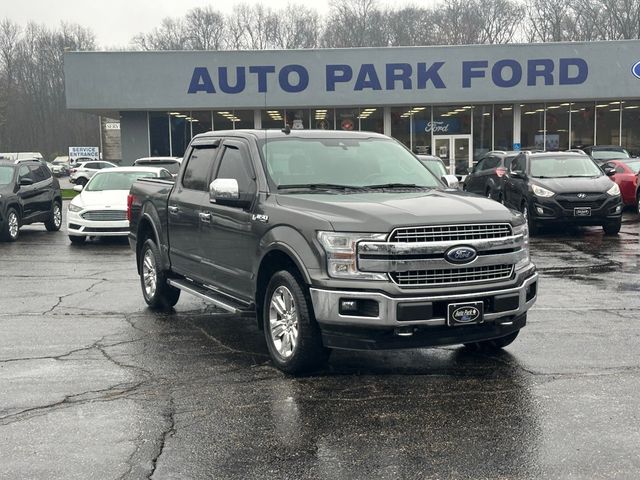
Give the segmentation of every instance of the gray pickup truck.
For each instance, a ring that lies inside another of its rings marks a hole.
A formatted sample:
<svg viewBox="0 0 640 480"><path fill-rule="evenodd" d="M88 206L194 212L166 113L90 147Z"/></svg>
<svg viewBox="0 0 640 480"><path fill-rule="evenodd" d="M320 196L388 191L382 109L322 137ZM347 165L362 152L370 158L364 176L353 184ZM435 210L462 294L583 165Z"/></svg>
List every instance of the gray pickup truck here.
<svg viewBox="0 0 640 480"><path fill-rule="evenodd" d="M317 368L326 361L331 349L392 349L457 344L486 349L499 349L511 343L526 324L526 313L536 300L538 274L530 260L527 225L522 215L494 201L452 189L426 169L410 151L392 139L372 132L220 130L195 136L189 146L176 180L141 179L134 184L129 195L130 243L135 251L144 299L151 308L166 309L175 306L182 291L195 295L233 313L255 315L274 364L284 372L299 373Z"/></svg>

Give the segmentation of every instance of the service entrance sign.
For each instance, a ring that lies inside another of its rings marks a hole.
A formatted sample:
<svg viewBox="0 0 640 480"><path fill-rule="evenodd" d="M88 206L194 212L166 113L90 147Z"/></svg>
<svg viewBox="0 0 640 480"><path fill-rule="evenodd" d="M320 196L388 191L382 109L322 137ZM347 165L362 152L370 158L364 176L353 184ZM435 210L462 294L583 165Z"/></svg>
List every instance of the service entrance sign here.
<svg viewBox="0 0 640 480"><path fill-rule="evenodd" d="M73 147L69 147L69 161L72 163L76 162L80 159L86 159L83 161L95 161L99 160L99 147L81 147L75 146Z"/></svg>

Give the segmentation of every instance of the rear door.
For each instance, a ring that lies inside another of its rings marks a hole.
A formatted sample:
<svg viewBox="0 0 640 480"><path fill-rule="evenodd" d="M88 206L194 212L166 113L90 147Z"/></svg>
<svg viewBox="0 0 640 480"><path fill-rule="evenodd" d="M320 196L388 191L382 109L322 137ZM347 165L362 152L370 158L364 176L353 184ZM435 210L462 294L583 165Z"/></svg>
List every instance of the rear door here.
<svg viewBox="0 0 640 480"><path fill-rule="evenodd" d="M480 191L479 186L480 180L479 178L485 162L488 159L485 157L478 162L473 169L469 174L465 180L465 189L470 192L477 193Z"/></svg>
<svg viewBox="0 0 640 480"><path fill-rule="evenodd" d="M521 154L512 161L510 172L505 193L505 203L509 206L520 211L523 200L526 196L527 188L527 162L526 156Z"/></svg>
<svg viewBox="0 0 640 480"><path fill-rule="evenodd" d="M203 229L201 219L202 207L208 204L209 195L208 193L211 174L218 151L218 143L212 144L194 145L187 153L186 165L169 198L167 215L168 225L169 251L173 269L179 273L202 282L206 277L208 269L201 254L200 239Z"/></svg>
<svg viewBox="0 0 640 480"><path fill-rule="evenodd" d="M28 165L23 164L19 166L17 183L18 181L18 190L17 194L21 201L22 205L22 217L26 220L31 220L37 213L37 197L35 181L33 174ZM20 182L24 179L29 179L34 183L30 185L20 185Z"/></svg>
<svg viewBox="0 0 640 480"><path fill-rule="evenodd" d="M205 233L201 236L202 246L202 254L210 267L207 281L239 297L250 298L252 285L254 264L257 260L259 237L256 231L257 225L252 219L251 208L234 207L211 203L208 198L202 225ZM214 178L236 179L241 193L252 193L254 200L257 193L256 175L252 164L248 142L240 139L224 139L219 159L216 165Z"/></svg>
<svg viewBox="0 0 640 480"><path fill-rule="evenodd" d="M51 212L53 195L53 178L48 168L43 165L29 165L30 170L34 181L34 214L38 214L44 218L47 215Z"/></svg>

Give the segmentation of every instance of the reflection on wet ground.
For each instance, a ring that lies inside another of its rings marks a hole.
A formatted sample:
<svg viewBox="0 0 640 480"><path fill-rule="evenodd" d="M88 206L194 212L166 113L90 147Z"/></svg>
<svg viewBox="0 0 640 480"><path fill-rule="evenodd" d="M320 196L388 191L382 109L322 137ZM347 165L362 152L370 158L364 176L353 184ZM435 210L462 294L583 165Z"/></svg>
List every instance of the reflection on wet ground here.
<svg viewBox="0 0 640 480"><path fill-rule="evenodd" d="M171 314L152 313L144 308L130 250L124 242L91 242L79 248L71 247L63 234L49 234L37 226L25 229L19 244L0 244L3 274L0 278L0 385L0 437L0 478L390 478L508 478L635 478L640 476L640 431L639 381L638 266L640 221L628 211L619 237L605 237L600 228L544 231L532 241L532 255L541 270L539 300L518 340L501 354L487 355L458 347L386 352L334 352L326 369L303 378L290 378L271 367L262 336L253 320L224 314L186 295Z"/></svg>

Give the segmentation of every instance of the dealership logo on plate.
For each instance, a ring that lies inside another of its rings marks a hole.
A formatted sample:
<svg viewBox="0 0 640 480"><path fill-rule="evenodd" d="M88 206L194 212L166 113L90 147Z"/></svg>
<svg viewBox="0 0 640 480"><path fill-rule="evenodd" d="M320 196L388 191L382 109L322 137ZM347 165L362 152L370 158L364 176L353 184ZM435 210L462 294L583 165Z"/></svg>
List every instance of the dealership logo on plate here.
<svg viewBox="0 0 640 480"><path fill-rule="evenodd" d="M452 316L455 321L462 323L466 323L475 321L479 319L480 315L480 311L478 308L471 306L464 306L456 309L452 312Z"/></svg>
<svg viewBox="0 0 640 480"><path fill-rule="evenodd" d="M635 77L640 79L640 61L639 61L633 65L631 71L632 73Z"/></svg>

